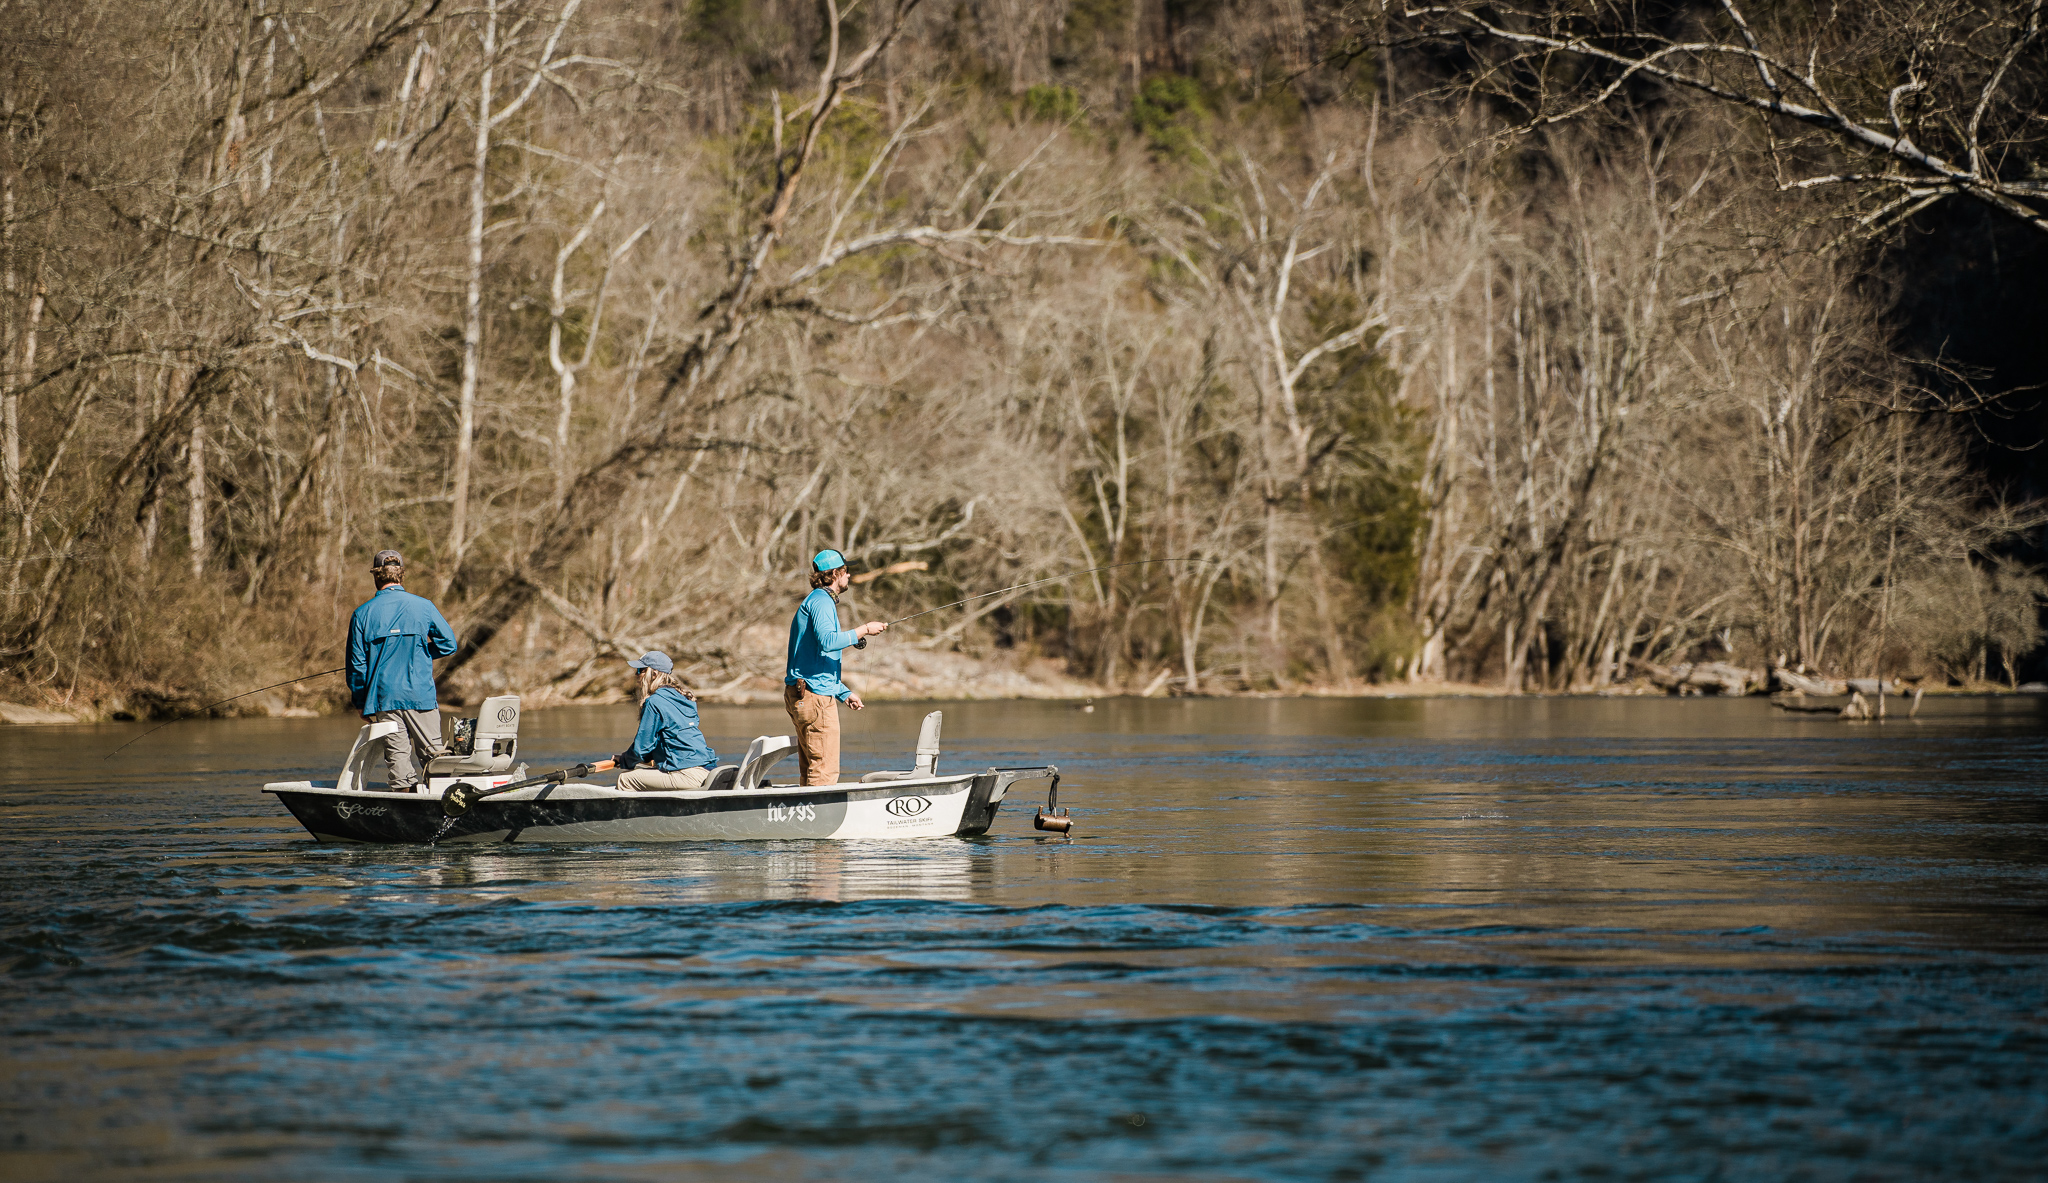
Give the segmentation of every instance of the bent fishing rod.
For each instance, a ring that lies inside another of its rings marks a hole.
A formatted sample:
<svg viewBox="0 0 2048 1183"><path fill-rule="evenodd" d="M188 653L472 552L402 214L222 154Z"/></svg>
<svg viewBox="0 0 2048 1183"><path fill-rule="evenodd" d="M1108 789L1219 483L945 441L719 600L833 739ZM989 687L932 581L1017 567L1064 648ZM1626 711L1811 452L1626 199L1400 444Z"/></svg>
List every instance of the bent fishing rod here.
<svg viewBox="0 0 2048 1183"><path fill-rule="evenodd" d="M887 622L890 627L915 618L987 598L1093 573L1136 566L1179 562L1202 563L1217 561L1209 558L1191 556L1131 561L1094 567L1043 578L968 597ZM862 637L855 644L855 648L865 648L868 638Z"/></svg>
<svg viewBox="0 0 2048 1183"><path fill-rule="evenodd" d="M203 715L215 708L250 696L297 683L344 672L346 667L337 668L303 676L246 692L206 705L192 714ZM166 721L123 744L105 755L102 760L110 759L129 746L189 716L181 716Z"/></svg>

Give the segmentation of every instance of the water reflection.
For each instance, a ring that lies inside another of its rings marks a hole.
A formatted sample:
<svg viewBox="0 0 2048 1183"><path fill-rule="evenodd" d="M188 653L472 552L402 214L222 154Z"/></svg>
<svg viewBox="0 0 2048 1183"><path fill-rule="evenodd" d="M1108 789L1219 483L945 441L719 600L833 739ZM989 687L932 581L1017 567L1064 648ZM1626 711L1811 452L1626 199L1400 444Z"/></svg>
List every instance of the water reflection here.
<svg viewBox="0 0 2048 1183"><path fill-rule="evenodd" d="M383 902L448 902L460 897L479 904L496 900L575 901L600 906L640 906L748 900L810 900L836 902L881 899L994 902L996 854L987 847L943 838L901 842L851 843L825 841L681 844L656 848L519 846L462 848L409 862L405 874L371 897ZM396 853L357 850L342 855L347 862L387 865ZM242 890L313 885L305 880L243 879ZM348 881L329 877L324 882L339 885Z"/></svg>

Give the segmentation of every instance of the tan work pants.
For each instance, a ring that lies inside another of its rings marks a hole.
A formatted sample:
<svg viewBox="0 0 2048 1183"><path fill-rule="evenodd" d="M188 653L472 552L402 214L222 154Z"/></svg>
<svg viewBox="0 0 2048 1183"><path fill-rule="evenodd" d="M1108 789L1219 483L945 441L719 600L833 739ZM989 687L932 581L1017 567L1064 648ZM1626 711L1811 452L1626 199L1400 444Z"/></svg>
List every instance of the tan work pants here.
<svg viewBox="0 0 2048 1183"><path fill-rule="evenodd" d="M785 685L785 706L794 726L800 769L800 783L804 786L829 786L837 783L840 771L840 734L836 699L811 692L802 682Z"/></svg>
<svg viewBox="0 0 2048 1183"><path fill-rule="evenodd" d="M372 722L394 721L401 724L401 729L383 740L389 772L386 792L414 792L425 776L427 762L444 754L441 732L441 719L437 710L414 710L396 709L377 712L367 718Z"/></svg>
<svg viewBox="0 0 2048 1183"><path fill-rule="evenodd" d="M712 770L701 767L686 768L671 772L660 771L651 764L643 763L634 769L622 772L615 785L621 790L647 792L681 791L701 789L708 783Z"/></svg>

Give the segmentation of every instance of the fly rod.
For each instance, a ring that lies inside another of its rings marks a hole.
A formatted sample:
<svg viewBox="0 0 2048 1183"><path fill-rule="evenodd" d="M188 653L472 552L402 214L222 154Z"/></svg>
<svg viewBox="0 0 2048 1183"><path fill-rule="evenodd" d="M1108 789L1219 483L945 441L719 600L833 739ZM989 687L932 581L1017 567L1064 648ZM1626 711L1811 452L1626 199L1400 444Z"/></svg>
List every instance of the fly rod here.
<svg viewBox="0 0 2048 1183"><path fill-rule="evenodd" d="M313 679L344 672L346 666L303 676L246 692L206 705L193 714L203 714L215 708L256 694ZM110 759L129 746L188 716L167 720L108 753L103 759Z"/></svg>
<svg viewBox="0 0 2048 1183"><path fill-rule="evenodd" d="M887 622L891 627L912 619L983 599L1097 572L1143 565L1183 562L1202 563L1215 560L1199 557L1178 557L1123 562L1068 572L983 593L915 613ZM867 638L863 637L855 643L855 648L865 648Z"/></svg>

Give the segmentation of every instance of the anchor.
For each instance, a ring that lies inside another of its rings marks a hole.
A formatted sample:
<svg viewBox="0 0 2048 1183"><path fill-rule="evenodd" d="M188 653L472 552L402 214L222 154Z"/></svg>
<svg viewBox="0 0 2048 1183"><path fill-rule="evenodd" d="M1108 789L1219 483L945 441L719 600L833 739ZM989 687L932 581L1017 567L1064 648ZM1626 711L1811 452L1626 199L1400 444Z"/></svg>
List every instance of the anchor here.
<svg viewBox="0 0 2048 1183"><path fill-rule="evenodd" d="M1061 775L1055 771L1050 780L1046 805L1035 811L1033 822L1034 829L1071 835L1073 822L1068 810L1058 806L1057 795Z"/></svg>

